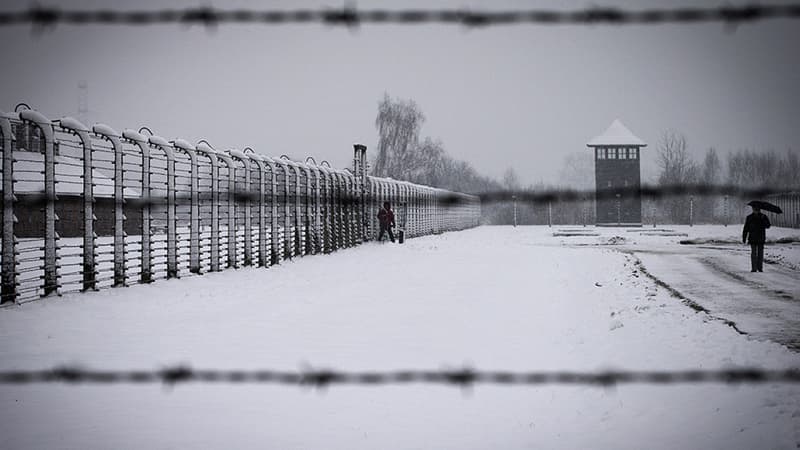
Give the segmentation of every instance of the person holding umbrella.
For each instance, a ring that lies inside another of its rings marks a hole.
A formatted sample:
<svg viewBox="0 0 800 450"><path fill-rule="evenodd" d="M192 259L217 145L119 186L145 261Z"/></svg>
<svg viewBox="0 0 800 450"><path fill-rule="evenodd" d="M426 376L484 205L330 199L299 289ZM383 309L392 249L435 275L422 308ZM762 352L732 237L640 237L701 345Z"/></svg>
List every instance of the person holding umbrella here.
<svg viewBox="0 0 800 450"><path fill-rule="evenodd" d="M766 238L766 229L770 228L771 224L767 216L761 212L761 208L780 213L780 208L767 202L759 201L752 201L747 204L752 208L753 212L747 216L743 229L743 243L749 243L751 247L751 272L763 272L763 260L764 246Z"/></svg>

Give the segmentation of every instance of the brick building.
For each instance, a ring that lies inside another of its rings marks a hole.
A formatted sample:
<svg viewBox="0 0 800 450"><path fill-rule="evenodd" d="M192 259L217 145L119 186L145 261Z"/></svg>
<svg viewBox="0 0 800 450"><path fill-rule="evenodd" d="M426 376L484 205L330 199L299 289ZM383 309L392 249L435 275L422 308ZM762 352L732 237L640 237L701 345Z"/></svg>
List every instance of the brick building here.
<svg viewBox="0 0 800 450"><path fill-rule="evenodd" d="M596 198L596 225L601 226L642 226L640 163L640 150L648 144L637 137L618 120L615 120L605 132L589 141L586 146L593 149L595 160Z"/></svg>

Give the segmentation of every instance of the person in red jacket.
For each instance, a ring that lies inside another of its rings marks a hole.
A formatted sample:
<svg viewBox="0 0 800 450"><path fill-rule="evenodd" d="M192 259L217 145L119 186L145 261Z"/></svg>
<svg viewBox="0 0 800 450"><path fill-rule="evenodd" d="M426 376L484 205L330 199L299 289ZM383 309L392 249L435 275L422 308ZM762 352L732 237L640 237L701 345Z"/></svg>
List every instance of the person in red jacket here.
<svg viewBox="0 0 800 450"><path fill-rule="evenodd" d="M384 202L383 207L378 211L377 217L379 221L380 229L378 237L379 242L381 241L385 232L387 232L391 242L394 242L394 236L391 228L395 226L395 221L394 214L392 210L389 202Z"/></svg>
<svg viewBox="0 0 800 450"><path fill-rule="evenodd" d="M751 247L751 272L763 272L763 259L765 239L766 235L765 230L771 227L770 221L767 216L761 212L759 208L752 205L753 213L747 216L743 229L743 235L742 237L743 243L749 243Z"/></svg>

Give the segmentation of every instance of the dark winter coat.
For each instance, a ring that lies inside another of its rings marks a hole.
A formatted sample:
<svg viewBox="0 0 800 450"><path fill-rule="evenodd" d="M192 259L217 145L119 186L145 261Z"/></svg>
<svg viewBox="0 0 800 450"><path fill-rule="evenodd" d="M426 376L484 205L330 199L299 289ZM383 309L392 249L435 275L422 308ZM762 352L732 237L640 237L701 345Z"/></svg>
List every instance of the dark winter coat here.
<svg viewBox="0 0 800 450"><path fill-rule="evenodd" d="M743 229L742 241L752 244L765 244L766 236L765 230L771 227L769 219L764 213L756 213L754 212L747 216Z"/></svg>
<svg viewBox="0 0 800 450"><path fill-rule="evenodd" d="M387 210L383 208L381 208L377 216L380 224L382 228L387 228L391 226L395 226L395 220L393 211L391 209Z"/></svg>

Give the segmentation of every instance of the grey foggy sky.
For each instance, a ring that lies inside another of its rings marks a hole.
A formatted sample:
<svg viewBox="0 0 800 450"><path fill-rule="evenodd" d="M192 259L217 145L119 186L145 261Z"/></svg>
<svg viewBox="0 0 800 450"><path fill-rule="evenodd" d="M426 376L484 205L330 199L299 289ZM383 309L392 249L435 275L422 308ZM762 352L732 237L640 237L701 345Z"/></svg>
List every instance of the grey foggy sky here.
<svg viewBox="0 0 800 450"><path fill-rule="evenodd" d="M35 37L29 27L0 27L0 110L11 111L18 102L26 102L52 118L77 114L79 80L89 82L89 122L103 122L119 130L146 125L165 138L206 139L217 148L253 147L259 153L328 159L336 167L350 164L353 142L365 143L372 152L378 139L374 126L377 104L383 93L416 100L427 117L422 135L440 139L451 156L471 162L480 172L497 178L512 165L525 183L554 182L566 153L588 150L584 144L618 118L650 145L645 156L645 179L653 175L654 148L661 133L669 128L684 133L697 155L711 145L723 152L740 149L800 150L800 21L771 20L741 25L732 33L721 24L639 26L514 26L469 30L456 26L363 26L356 30L319 25L257 26L226 25L208 33L204 28L163 25L146 27L62 26ZM464 2L371 2L357 1L359 8L448 7L498 8L507 7L581 8L590 4L631 7L697 5L719 6L718 2ZM168 6L212 5L220 8L341 6L343 2L217 2L173 1ZM168 5L148 0L131 5L121 1L58 1L60 8L160 8ZM5 10L28 7L29 1L5 0L0 7Z"/></svg>

